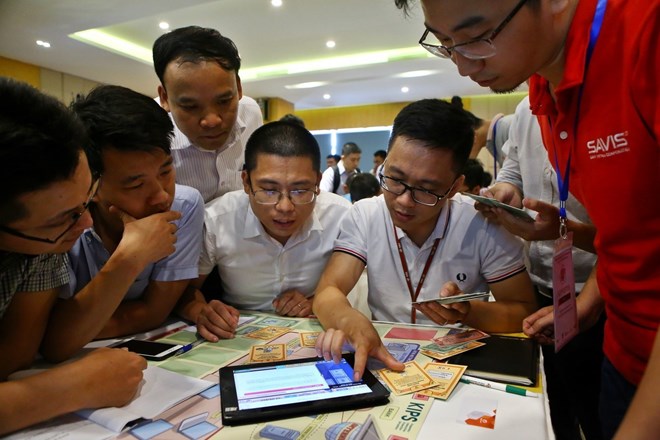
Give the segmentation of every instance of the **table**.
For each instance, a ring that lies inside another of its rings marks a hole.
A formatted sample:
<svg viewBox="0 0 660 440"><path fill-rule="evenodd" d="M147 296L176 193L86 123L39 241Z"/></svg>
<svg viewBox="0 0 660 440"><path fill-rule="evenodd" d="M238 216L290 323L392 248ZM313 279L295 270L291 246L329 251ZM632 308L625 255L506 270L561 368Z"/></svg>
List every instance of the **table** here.
<svg viewBox="0 0 660 440"><path fill-rule="evenodd" d="M389 404L365 410L349 411L234 427L222 427L219 390L217 385L173 407L151 421L140 424L113 437L125 440L138 438L159 440L168 439L261 439L260 432L267 424L298 432L297 439L352 440L365 419L370 415L382 439L392 440L449 438L456 439L500 439L523 438L531 440L550 440L554 438L550 425L547 398L541 386L533 390L542 394L541 398L524 397L473 385L460 383L446 402L418 395L391 396ZM286 318L268 314L250 312L241 314L241 322L235 339L220 341L216 343L204 342L186 353L155 364L162 368L185 375L210 380L217 383L219 366L245 364L251 346L269 343L284 343L287 349L287 358L291 359L317 356L314 348L301 346L300 332L316 332L322 329L320 323L314 319ZM430 342L431 337L444 335L450 328L391 323L374 323L385 343L404 351L422 366L431 360L418 352L420 347ZM475 408L485 406L496 408L495 429L467 425L461 418ZM160 341L182 344L193 342L196 338L193 327L167 334ZM258 331L267 327L280 328L284 334L267 339ZM261 335L262 339L254 338L254 334Z"/></svg>

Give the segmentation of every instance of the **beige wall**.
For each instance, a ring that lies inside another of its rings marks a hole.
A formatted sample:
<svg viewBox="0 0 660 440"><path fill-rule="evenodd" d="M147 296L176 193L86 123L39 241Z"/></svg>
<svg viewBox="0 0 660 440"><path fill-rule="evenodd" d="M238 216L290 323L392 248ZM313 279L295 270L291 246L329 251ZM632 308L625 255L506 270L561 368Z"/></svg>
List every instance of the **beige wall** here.
<svg viewBox="0 0 660 440"><path fill-rule="evenodd" d="M398 113L409 102L393 103L316 109L295 111L294 114L302 118L308 129L313 130L350 128L381 126L388 126L392 124L395 117ZM501 95L486 95L463 97L463 104L465 109L470 111L480 118L488 120L497 113L509 114L514 112L516 107L526 94L526 92Z"/></svg>
<svg viewBox="0 0 660 440"><path fill-rule="evenodd" d="M46 93L51 95L59 99L66 104L69 104L76 95L80 93L85 94L99 83L80 77L52 70L6 58L0 57L0 75L10 77L30 84Z"/></svg>

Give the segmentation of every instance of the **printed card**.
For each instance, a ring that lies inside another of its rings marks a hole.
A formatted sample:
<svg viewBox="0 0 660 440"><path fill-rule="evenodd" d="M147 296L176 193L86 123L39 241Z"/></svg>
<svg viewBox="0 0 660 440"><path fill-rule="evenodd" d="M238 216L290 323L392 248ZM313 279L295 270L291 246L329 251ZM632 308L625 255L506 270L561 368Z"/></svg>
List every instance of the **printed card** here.
<svg viewBox="0 0 660 440"><path fill-rule="evenodd" d="M381 377L395 395L403 395L408 394L435 386L436 382L415 362L404 363L405 369L401 372L397 372L386 369L378 371Z"/></svg>
<svg viewBox="0 0 660 440"><path fill-rule="evenodd" d="M268 362L281 361L285 359L285 344L267 344L265 345L256 345L251 347L251 350L249 360L250 363L264 362Z"/></svg>
<svg viewBox="0 0 660 440"><path fill-rule="evenodd" d="M447 335L432 339L437 345L442 347L447 346L460 344L489 337L489 334L486 333L477 329L462 330L460 329L451 329Z"/></svg>
<svg viewBox="0 0 660 440"><path fill-rule="evenodd" d="M477 341L470 341L464 344L445 347L441 347L435 344L430 344L423 347L422 346L421 353L436 360L443 360L453 356L485 345L485 343Z"/></svg>
<svg viewBox="0 0 660 440"><path fill-rule="evenodd" d="M424 369L435 381L438 385L432 388L420 391L419 394L424 395L438 399L446 400L450 395L458 383L460 378L466 370L467 366L438 363L432 363L425 364Z"/></svg>
<svg viewBox="0 0 660 440"><path fill-rule="evenodd" d="M291 329L284 327L269 326L246 334L243 336L251 338L266 340L271 340L284 334L288 333Z"/></svg>
<svg viewBox="0 0 660 440"><path fill-rule="evenodd" d="M299 332L301 346L304 347L309 347L314 348L316 344L317 339L320 333L321 332L301 332L300 334Z"/></svg>

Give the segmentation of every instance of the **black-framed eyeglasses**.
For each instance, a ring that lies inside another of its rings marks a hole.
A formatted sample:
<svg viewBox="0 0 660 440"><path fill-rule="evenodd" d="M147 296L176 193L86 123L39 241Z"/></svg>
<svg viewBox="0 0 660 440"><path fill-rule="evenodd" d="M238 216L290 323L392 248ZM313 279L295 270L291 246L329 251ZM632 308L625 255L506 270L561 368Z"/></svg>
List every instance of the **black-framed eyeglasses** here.
<svg viewBox="0 0 660 440"><path fill-rule="evenodd" d="M98 189L100 179L95 179L92 183L87 200L82 204L78 210L71 214L70 223L58 236L53 239L33 236L4 225L0 225L0 230L11 235L28 240L52 244L55 244L73 228L88 209L90 204Z"/></svg>
<svg viewBox="0 0 660 440"><path fill-rule="evenodd" d="M456 180L455 178L449 189L444 194L440 195L424 189L411 186L401 180L382 174L379 175L380 186L387 191L398 196L402 195L407 191L411 192L412 199L417 203L426 206L432 207L437 205L437 203L448 195L455 185Z"/></svg>
<svg viewBox="0 0 660 440"><path fill-rule="evenodd" d="M481 38L453 45L448 47L441 44L435 44L424 42L430 32L428 27L424 32L418 43L429 52L434 55L443 58L451 58L454 51L468 59L476 60L489 58L495 55L497 51L493 41L496 37L514 17L526 2L528 0L520 0L514 8L508 15L491 33L488 38Z"/></svg>
<svg viewBox="0 0 660 440"><path fill-rule="evenodd" d="M314 190L304 189L297 189L284 192L276 190L259 190L255 191L250 185L250 189L257 203L264 205L275 205L279 203L284 195L288 197L292 204L297 205L303 205L313 203L318 193L318 189L316 186Z"/></svg>

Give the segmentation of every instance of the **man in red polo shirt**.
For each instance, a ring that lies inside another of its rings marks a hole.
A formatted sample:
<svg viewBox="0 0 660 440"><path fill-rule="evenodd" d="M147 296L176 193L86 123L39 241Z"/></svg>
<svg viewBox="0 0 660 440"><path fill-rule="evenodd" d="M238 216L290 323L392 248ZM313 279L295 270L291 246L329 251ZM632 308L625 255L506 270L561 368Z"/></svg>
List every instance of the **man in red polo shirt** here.
<svg viewBox="0 0 660 440"><path fill-rule="evenodd" d="M511 92L530 76L530 100L533 113L538 116L549 157L559 174L570 179L561 181L585 206L597 229L595 244L598 255L597 281L581 292L577 305L578 317L583 327L605 307L606 314L601 415L605 437L649 439L660 433L660 340L657 336L660 314L660 209L655 202L660 184L660 102L658 98L660 2L645 0L444 0L421 0L426 29L419 43L433 54L452 59L461 74L496 92ZM543 309L526 319L528 335L536 335L553 326L551 310ZM539 224L538 239L558 237L557 223L546 229ZM394 0L399 8L408 9L410 1Z"/></svg>

